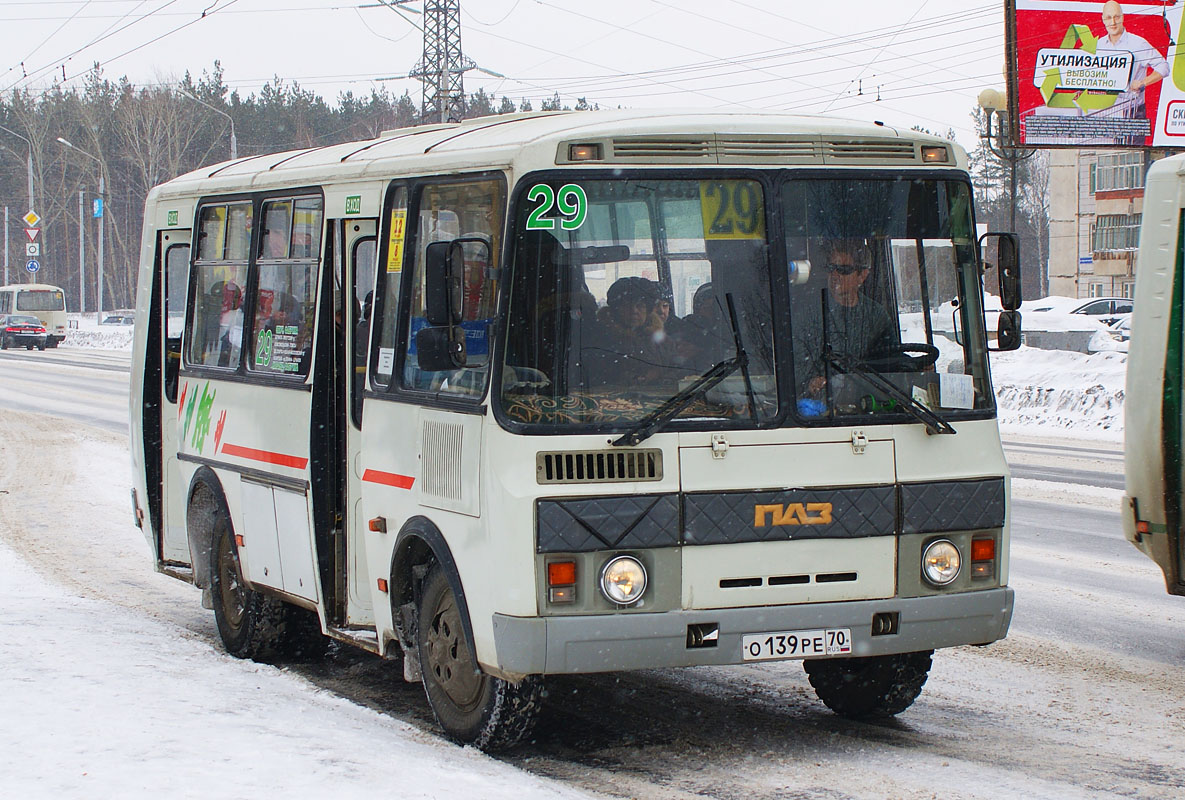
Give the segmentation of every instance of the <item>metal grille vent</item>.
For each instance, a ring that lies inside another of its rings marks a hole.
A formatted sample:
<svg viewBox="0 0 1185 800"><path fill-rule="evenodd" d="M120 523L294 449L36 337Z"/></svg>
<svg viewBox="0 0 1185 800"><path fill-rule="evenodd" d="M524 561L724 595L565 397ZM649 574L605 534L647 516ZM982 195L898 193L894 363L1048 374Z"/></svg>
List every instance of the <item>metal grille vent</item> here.
<svg viewBox="0 0 1185 800"><path fill-rule="evenodd" d="M817 142L809 140L774 137L723 137L717 136L717 151L719 163L819 163L821 159Z"/></svg>
<svg viewBox="0 0 1185 800"><path fill-rule="evenodd" d="M454 500L462 500L462 455L463 427L458 424L433 421L427 421L423 423L421 448L423 464L422 492L427 495Z"/></svg>
<svg viewBox="0 0 1185 800"><path fill-rule="evenodd" d="M612 160L635 160L655 161L670 160L682 163L697 161L715 162L715 152L714 143L709 139L687 138L622 138L612 140Z"/></svg>
<svg viewBox="0 0 1185 800"><path fill-rule="evenodd" d="M917 161L917 156L913 142L884 139L870 139L868 140L858 140L828 141L823 143L824 151L824 160L829 163L842 162L860 162L892 160L897 161Z"/></svg>
<svg viewBox="0 0 1185 800"><path fill-rule="evenodd" d="M537 453L537 483L542 484L607 483L645 481L660 481L663 475L662 451L657 449L622 451L565 451Z"/></svg>

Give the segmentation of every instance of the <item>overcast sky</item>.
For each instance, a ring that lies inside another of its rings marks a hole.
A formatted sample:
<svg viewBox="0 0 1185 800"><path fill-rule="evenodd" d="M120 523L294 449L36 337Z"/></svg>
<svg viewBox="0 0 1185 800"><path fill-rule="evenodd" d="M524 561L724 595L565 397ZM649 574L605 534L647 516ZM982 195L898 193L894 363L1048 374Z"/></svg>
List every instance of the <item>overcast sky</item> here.
<svg viewBox="0 0 1185 800"><path fill-rule="evenodd" d="M975 144L969 115L981 88L1003 85L1003 3L971 0L860 0L802 3L768 0L462 0L462 50L480 66L505 78L471 70L465 77L465 88L539 102L557 91L569 106L582 97L603 107L739 107L824 113L906 126L919 125L942 134L952 127L964 147ZM364 95L380 85L421 102L421 83L406 77L423 53L422 15L385 7L375 0L21 0L0 0L0 90L19 88L42 91L56 81L77 86L96 61L111 80L125 75L137 84L173 82L188 70L196 77L220 60L228 84L246 96L277 76L335 101L341 90Z"/></svg>

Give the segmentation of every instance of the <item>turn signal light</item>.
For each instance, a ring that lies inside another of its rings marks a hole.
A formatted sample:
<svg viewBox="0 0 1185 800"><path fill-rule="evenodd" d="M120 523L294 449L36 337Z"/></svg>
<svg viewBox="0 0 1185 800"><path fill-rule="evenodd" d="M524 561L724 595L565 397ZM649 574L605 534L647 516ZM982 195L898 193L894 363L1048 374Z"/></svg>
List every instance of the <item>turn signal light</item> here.
<svg viewBox="0 0 1185 800"><path fill-rule="evenodd" d="M576 566L574 561L547 563L548 596L549 602L555 604L566 604L575 603Z"/></svg>
<svg viewBox="0 0 1185 800"><path fill-rule="evenodd" d="M576 566L575 562L552 562L547 565L548 569L548 582L549 586L553 586L572 585L576 583Z"/></svg>
<svg viewBox="0 0 1185 800"><path fill-rule="evenodd" d="M370 531L374 532L387 533L386 521L385 518L380 516L369 520L368 523L368 527Z"/></svg>
<svg viewBox="0 0 1185 800"><path fill-rule="evenodd" d="M574 161L586 161L601 160L601 145L595 143L591 144L569 144L569 160Z"/></svg>
<svg viewBox="0 0 1185 800"><path fill-rule="evenodd" d="M992 560L995 556L995 539L973 539L971 546L971 557L972 561Z"/></svg>
<svg viewBox="0 0 1185 800"><path fill-rule="evenodd" d="M922 146L921 151L922 161L926 163L945 163L948 159L947 148L943 146Z"/></svg>

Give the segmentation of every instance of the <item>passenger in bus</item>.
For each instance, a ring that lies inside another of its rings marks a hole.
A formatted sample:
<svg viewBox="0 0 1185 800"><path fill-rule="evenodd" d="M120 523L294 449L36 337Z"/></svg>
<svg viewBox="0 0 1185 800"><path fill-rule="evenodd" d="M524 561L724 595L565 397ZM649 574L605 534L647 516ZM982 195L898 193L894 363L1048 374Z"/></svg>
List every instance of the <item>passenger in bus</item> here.
<svg viewBox="0 0 1185 800"><path fill-rule="evenodd" d="M238 356L241 346L243 327L242 292L239 286L232 281L228 281L223 285L222 300L222 312L219 319L219 366L237 366Z"/></svg>
<svg viewBox="0 0 1185 800"><path fill-rule="evenodd" d="M826 288L803 305L795 307L795 317L792 321L796 366L796 376L800 389L800 397L819 402L825 394L828 371L834 371L835 365L826 363L825 348L840 356L862 361L894 344L894 321L882 304L871 299L863 288L872 273L871 253L864 242L842 240L830 243L826 251Z"/></svg>
<svg viewBox="0 0 1185 800"><path fill-rule="evenodd" d="M680 320L674 337L679 351L688 365L701 373L720 361L732 357L735 347L721 299L717 295L710 281L699 286L693 296L692 313Z"/></svg>
<svg viewBox="0 0 1185 800"><path fill-rule="evenodd" d="M662 321L653 310L660 291L655 283L644 278L635 276L617 279L607 291L607 305L598 312L598 333L590 378L594 384L637 387L656 382L672 382L688 371L680 368L679 360L665 334Z"/></svg>

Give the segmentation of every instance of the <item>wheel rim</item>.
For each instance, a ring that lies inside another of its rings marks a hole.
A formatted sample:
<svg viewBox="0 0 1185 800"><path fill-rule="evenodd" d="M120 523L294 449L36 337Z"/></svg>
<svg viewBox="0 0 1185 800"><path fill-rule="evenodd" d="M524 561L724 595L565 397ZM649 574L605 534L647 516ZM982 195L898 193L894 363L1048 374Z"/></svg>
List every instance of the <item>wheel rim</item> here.
<svg viewBox="0 0 1185 800"><path fill-rule="evenodd" d="M231 627L237 629L241 626L245 613L245 588L241 581L237 556L230 544L230 536L222 536L219 551L220 601L224 618Z"/></svg>
<svg viewBox="0 0 1185 800"><path fill-rule="evenodd" d="M436 682L454 705L463 710L468 710L476 706L482 690L482 678L470 656L469 648L465 640L458 610L451 593L446 590L437 602L426 637L426 644L428 667Z"/></svg>

